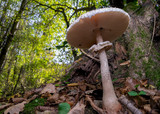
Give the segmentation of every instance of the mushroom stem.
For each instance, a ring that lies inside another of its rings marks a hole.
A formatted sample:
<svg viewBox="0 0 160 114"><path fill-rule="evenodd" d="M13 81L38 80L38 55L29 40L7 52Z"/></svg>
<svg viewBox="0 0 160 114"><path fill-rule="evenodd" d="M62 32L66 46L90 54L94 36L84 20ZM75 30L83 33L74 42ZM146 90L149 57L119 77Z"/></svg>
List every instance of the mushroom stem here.
<svg viewBox="0 0 160 114"><path fill-rule="evenodd" d="M99 56L101 65L101 76L102 80L103 92L103 109L104 109L106 113L111 114L117 114L119 110L120 111L121 110L121 106L120 103L119 103L114 91L114 89L111 78L109 70L107 55L106 54L105 49L103 49L99 52ZM103 37L102 39L101 33L99 30L97 33L97 39L96 37L97 43L99 43L103 42Z"/></svg>

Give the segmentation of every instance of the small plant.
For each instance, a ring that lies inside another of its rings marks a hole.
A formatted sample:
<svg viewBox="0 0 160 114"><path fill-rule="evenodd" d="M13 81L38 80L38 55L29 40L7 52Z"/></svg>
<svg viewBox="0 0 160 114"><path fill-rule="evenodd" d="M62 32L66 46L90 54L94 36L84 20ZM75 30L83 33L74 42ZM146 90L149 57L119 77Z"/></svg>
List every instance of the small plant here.
<svg viewBox="0 0 160 114"><path fill-rule="evenodd" d="M67 114L68 113L70 109L70 105L67 103L60 103L58 107L58 114Z"/></svg>
<svg viewBox="0 0 160 114"><path fill-rule="evenodd" d="M131 96L135 96L146 95L146 92L142 91L138 92L134 91L131 91L127 93L129 94L127 95Z"/></svg>
<svg viewBox="0 0 160 114"><path fill-rule="evenodd" d="M35 109L34 111L35 107L40 106L44 106L44 104L46 100L47 99L41 98L36 98L36 99L25 105L24 111L20 114L24 113L22 114L34 114L35 113Z"/></svg>

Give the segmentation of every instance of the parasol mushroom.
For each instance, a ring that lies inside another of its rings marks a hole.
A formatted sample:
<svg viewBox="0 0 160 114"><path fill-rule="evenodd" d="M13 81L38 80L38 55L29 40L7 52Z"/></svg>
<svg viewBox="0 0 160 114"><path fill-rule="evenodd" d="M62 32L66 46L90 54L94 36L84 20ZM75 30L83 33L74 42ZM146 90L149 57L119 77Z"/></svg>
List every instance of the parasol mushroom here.
<svg viewBox="0 0 160 114"><path fill-rule="evenodd" d="M70 25L70 26L67 30L67 35L66 37L69 44L75 47L80 48L90 48L89 50L97 52L99 52L99 57L101 65L102 87L103 85L103 108L105 112L110 114L114 114L119 113L117 112L121 110L121 106L115 94L114 89L110 75L109 69L108 62L105 50L107 50L111 48L112 47L112 43L111 42L115 40L121 35L122 35L128 26L130 17L129 17L128 13L127 13L121 9L117 8L105 8L101 9L93 10L82 15Z"/></svg>

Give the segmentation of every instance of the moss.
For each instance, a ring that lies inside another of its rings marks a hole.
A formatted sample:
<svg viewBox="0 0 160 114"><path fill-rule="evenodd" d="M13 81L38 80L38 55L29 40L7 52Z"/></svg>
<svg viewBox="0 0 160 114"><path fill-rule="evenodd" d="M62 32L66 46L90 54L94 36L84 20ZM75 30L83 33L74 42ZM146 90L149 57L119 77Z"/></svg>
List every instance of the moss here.
<svg viewBox="0 0 160 114"><path fill-rule="evenodd" d="M139 75L141 77L142 77L142 73L143 72L139 71L134 72Z"/></svg>
<svg viewBox="0 0 160 114"><path fill-rule="evenodd" d="M0 114L4 114L4 111L7 109L4 109L0 111Z"/></svg>
<svg viewBox="0 0 160 114"><path fill-rule="evenodd" d="M157 63L158 62L153 61L150 57L148 61L149 62L143 61L143 65L145 70L146 77L147 77L153 81L154 81L154 82L158 89L159 87L160 89L160 68Z"/></svg>
<svg viewBox="0 0 160 114"><path fill-rule="evenodd" d="M36 98L36 99L25 105L24 111L20 114L35 114L35 109L34 111L35 107L40 106L44 106L44 104L46 101L46 99L42 98Z"/></svg>
<svg viewBox="0 0 160 114"><path fill-rule="evenodd" d="M137 36L143 38L149 38L147 36L149 35L145 32L144 28L143 30L141 26L138 26L138 31L140 32L137 32Z"/></svg>

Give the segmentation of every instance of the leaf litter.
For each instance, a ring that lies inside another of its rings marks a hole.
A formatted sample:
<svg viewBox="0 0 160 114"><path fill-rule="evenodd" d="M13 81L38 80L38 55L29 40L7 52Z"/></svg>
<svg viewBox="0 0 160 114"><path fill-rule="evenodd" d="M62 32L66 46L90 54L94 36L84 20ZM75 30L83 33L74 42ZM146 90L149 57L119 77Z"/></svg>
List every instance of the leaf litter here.
<svg viewBox="0 0 160 114"><path fill-rule="evenodd" d="M0 110L1 110L5 109L4 114L16 114L23 113L25 105L29 103L37 98L41 98L46 99L44 106L36 106L34 109L37 114L54 113L52 114L61 113L66 114L64 113L74 114L75 112L79 112L76 114L84 114L86 110L87 105L91 105L92 109L101 114L103 114L104 113L102 107L102 89L97 89L97 84L89 84L84 81L83 82L73 83L68 84L61 86L55 87L55 84L48 84L40 89L40 88L26 92L23 96L24 97L19 96L19 98L11 98L13 99L8 101L9 103L4 104L0 106ZM143 113L147 113L156 114L160 113L160 98L159 91L155 88L150 89L148 84L147 86L147 80L139 80L129 77L127 78L123 78L115 80L113 83L117 85L119 83L123 84L123 86L121 87L115 87L115 90L118 97L123 107L122 113L123 112L134 113L138 114Z"/></svg>

